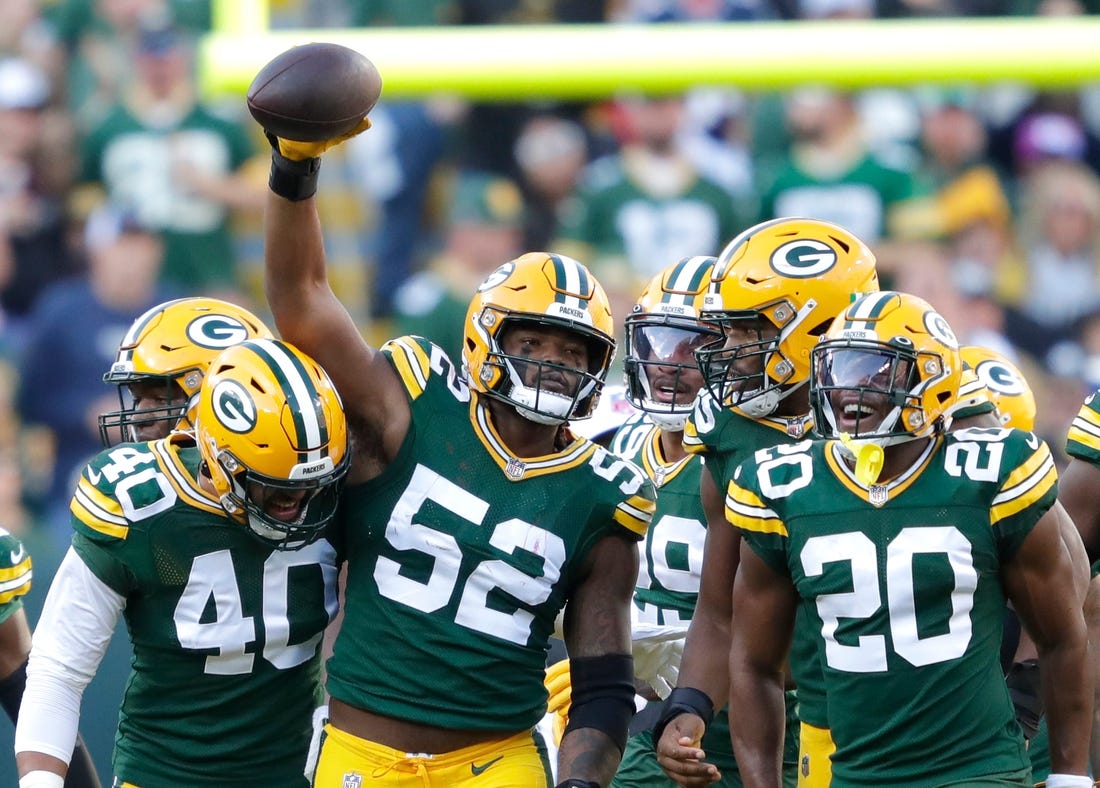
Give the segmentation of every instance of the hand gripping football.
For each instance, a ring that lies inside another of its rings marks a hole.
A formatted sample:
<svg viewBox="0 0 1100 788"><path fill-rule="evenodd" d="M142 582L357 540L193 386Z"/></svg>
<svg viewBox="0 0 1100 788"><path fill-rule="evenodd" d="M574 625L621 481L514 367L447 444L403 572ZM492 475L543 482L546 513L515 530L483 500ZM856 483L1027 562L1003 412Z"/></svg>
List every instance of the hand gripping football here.
<svg viewBox="0 0 1100 788"><path fill-rule="evenodd" d="M351 132L371 110L379 98L382 87L381 76L371 61L355 50L334 43L318 42L294 47L278 55L264 66L254 78L247 92L247 106L253 117L267 132L284 139L307 142L324 141Z"/></svg>

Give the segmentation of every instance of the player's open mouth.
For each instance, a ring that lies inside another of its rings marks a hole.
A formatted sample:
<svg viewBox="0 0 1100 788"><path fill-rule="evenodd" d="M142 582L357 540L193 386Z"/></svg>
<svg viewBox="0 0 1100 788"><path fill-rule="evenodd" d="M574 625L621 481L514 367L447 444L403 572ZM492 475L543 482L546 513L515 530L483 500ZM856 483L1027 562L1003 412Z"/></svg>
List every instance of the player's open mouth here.
<svg viewBox="0 0 1100 788"><path fill-rule="evenodd" d="M269 515L283 521L288 522L292 521L298 518L302 509L302 503L298 501L289 501L287 502L272 502L266 507Z"/></svg>
<svg viewBox="0 0 1100 788"><path fill-rule="evenodd" d="M837 413L837 419L838 425L843 431L865 433L875 428L881 420L882 416L879 410L867 402L863 397L857 400L844 403Z"/></svg>
<svg viewBox="0 0 1100 788"><path fill-rule="evenodd" d="M689 388L683 385L662 384L658 383L654 388L654 397L656 401L663 403L681 403L689 401L693 398L694 394Z"/></svg>

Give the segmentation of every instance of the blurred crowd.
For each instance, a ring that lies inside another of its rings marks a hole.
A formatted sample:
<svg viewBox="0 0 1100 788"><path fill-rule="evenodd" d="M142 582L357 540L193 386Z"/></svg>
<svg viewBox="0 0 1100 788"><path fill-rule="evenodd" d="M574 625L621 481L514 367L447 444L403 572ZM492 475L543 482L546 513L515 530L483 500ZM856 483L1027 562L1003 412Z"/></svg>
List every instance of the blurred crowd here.
<svg viewBox="0 0 1100 788"><path fill-rule="evenodd" d="M944 314L966 344L982 344L1006 354L1024 370L1039 400L1038 431L1058 450L1084 394L1100 385L1100 90L1035 91L1025 87L955 84L844 93L811 83L784 94L762 94L711 85L676 96L628 91L598 102L476 104L449 95L416 102L381 101L372 114L373 128L327 158L320 196L334 286L374 340L403 333L423 333L458 356L461 320L474 285L501 262L534 249L566 252L591 266L611 296L620 321L645 280L683 255L716 254L740 229L766 217L799 215L835 221L869 242L879 258L884 285L924 296ZM3 0L0 12L0 523L18 532L40 521L63 543L74 474L99 445L96 415L118 406L102 378L129 323L153 304L180 294L232 299L263 314L260 217L267 171L267 145L240 97L211 99L197 89L193 46L211 24L210 0ZM271 0L273 27L560 23L638 23L1093 13L1090 0L332 0Z"/></svg>

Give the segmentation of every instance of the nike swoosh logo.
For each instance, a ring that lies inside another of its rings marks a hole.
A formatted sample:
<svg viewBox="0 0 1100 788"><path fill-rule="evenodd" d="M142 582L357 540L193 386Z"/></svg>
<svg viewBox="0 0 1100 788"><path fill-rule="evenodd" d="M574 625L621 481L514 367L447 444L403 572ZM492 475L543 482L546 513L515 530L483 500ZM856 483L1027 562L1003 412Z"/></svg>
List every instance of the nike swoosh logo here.
<svg viewBox="0 0 1100 788"><path fill-rule="evenodd" d="M101 472L89 467L87 472L89 480L91 481L93 485L98 485L102 477Z"/></svg>
<svg viewBox="0 0 1100 788"><path fill-rule="evenodd" d="M15 565L19 564L24 558L26 554L25 547L21 544L18 551L10 551L10 557L11 563Z"/></svg>
<svg viewBox="0 0 1100 788"><path fill-rule="evenodd" d="M1026 440L1027 445L1034 451L1039 448L1039 440L1037 436L1033 433L1029 433L1028 437Z"/></svg>
<svg viewBox="0 0 1100 788"><path fill-rule="evenodd" d="M480 765L471 763L471 771L474 776L480 775L488 769L494 764L502 759L504 756L499 756Z"/></svg>

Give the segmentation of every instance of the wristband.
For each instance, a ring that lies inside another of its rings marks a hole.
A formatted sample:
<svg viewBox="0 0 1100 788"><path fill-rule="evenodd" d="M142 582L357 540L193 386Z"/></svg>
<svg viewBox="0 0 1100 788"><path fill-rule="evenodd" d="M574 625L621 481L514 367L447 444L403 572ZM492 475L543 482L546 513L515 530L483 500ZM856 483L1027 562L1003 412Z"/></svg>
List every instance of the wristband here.
<svg viewBox="0 0 1100 788"><path fill-rule="evenodd" d="M601 788L600 784L594 781L584 780L575 778L571 778L557 784L554 788Z"/></svg>
<svg viewBox="0 0 1100 788"><path fill-rule="evenodd" d="M268 138L272 146L272 161L269 179L269 188L277 195L291 201L299 201L307 199L316 193L321 159L317 157L296 161L283 156L279 149L278 139L269 134Z"/></svg>
<svg viewBox="0 0 1100 788"><path fill-rule="evenodd" d="M1077 775L1053 773L1048 775L1045 781L1046 788L1092 788L1093 784L1093 780L1089 777L1084 775Z"/></svg>
<svg viewBox="0 0 1100 788"><path fill-rule="evenodd" d="M63 788L65 780L64 776L45 770L34 770L21 777L19 781L19 788Z"/></svg>
<svg viewBox="0 0 1100 788"><path fill-rule="evenodd" d="M678 687L673 689L664 703L664 707L653 729L653 740L655 748L665 729L674 718L685 713L692 714L700 718L704 724L704 729L708 728L713 720L714 714L713 702L704 692L690 687Z"/></svg>

